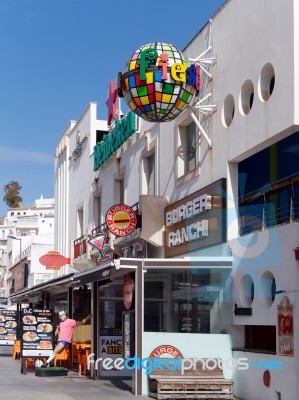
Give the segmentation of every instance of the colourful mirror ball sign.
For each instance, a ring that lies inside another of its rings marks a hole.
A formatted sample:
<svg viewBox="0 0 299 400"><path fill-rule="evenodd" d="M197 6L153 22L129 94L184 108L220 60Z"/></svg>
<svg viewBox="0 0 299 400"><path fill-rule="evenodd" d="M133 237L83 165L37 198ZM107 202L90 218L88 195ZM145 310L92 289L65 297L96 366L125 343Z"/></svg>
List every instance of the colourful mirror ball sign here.
<svg viewBox="0 0 299 400"><path fill-rule="evenodd" d="M121 92L130 109L143 119L153 122L166 122L174 119L190 104L196 91L199 91L200 85L200 67L193 64L191 65L187 57L175 47L170 44L157 42L145 45L136 50L128 62L123 73L119 77L119 86L121 86Z"/></svg>

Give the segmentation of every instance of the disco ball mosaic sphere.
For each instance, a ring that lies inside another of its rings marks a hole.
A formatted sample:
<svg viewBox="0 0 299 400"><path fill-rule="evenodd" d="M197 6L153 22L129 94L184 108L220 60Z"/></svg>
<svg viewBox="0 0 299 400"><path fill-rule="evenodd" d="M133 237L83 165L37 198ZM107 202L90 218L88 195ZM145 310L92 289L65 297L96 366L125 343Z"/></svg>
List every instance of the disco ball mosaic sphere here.
<svg viewBox="0 0 299 400"><path fill-rule="evenodd" d="M164 43L157 42L145 45L136 50L128 62L123 72L120 77L119 85L123 96L130 109L143 119L153 122L166 122L172 120L178 116L191 102L195 93L199 86L199 71L195 65L191 65L187 57L174 46Z"/></svg>

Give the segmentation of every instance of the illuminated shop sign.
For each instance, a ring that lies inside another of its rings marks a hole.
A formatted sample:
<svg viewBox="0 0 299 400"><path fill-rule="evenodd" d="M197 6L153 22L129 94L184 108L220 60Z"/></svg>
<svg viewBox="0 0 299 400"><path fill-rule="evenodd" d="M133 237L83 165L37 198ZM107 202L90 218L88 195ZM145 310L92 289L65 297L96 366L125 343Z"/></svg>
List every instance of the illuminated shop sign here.
<svg viewBox="0 0 299 400"><path fill-rule="evenodd" d="M215 244L225 241L225 224L226 200L224 196L225 188L225 179L222 179L169 206L165 210L165 253L166 257L170 257Z"/></svg>
<svg viewBox="0 0 299 400"><path fill-rule="evenodd" d="M115 120L115 127L112 132L108 135L104 135L103 140L95 145L94 150L94 171L97 171L107 160L132 134L136 132L136 118L135 113L129 112L125 118Z"/></svg>
<svg viewBox="0 0 299 400"><path fill-rule="evenodd" d="M143 119L153 122L166 122L174 119L191 103L195 93L200 90L200 67L191 63L185 55L172 45L167 43L155 42L156 43L147 44L136 50L129 60L123 73L119 73L118 82L118 92L120 96L123 96L130 109Z"/></svg>
<svg viewBox="0 0 299 400"><path fill-rule="evenodd" d="M99 256L97 259L97 264L100 264L108 261L112 259L112 253L107 244L108 240L107 234L103 231L102 232L98 232L94 235L88 235L88 243L99 252Z"/></svg>
<svg viewBox="0 0 299 400"><path fill-rule="evenodd" d="M212 209L212 196L205 194L184 203L176 208L166 213L166 226L174 225L179 222L187 219L192 218L205 211ZM189 241L198 239L204 236L209 236L209 221L204 219L195 222L169 233L168 238L168 246L174 246L182 244L185 241Z"/></svg>
<svg viewBox="0 0 299 400"><path fill-rule="evenodd" d="M119 236L127 236L131 234L135 229L137 225L137 217L135 211L130 207L124 204L116 204L110 208L107 212L106 217L106 221L107 227L114 235Z"/></svg>

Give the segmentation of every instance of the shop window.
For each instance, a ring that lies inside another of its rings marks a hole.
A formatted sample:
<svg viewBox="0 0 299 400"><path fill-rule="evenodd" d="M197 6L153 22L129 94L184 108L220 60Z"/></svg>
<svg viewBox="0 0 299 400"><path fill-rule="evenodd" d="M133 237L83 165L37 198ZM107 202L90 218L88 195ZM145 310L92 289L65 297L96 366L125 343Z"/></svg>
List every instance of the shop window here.
<svg viewBox="0 0 299 400"><path fill-rule="evenodd" d="M240 233L245 234L280 224L287 223L294 219L299 219L299 169L298 165L299 147L299 131L286 138L244 160L238 164L239 207L240 225Z"/></svg>
<svg viewBox="0 0 299 400"><path fill-rule="evenodd" d="M144 285L144 316L145 314L144 323L144 330L146 331L161 332L166 331L166 306L165 297L166 293L164 289L165 287L165 282L162 280L145 280Z"/></svg>
<svg viewBox="0 0 299 400"><path fill-rule="evenodd" d="M251 351L255 351L276 354L276 326L249 325L245 325L245 349Z"/></svg>
<svg viewBox="0 0 299 400"><path fill-rule="evenodd" d="M228 331L231 324L231 308L229 307L225 310L222 303L229 300L223 298L221 291L227 279L229 272L225 270L207 269L193 269L191 270L149 270L145 275L144 287L145 289L144 312L145 317L144 322L145 331L188 333L220 333L225 330Z"/></svg>
<svg viewBox="0 0 299 400"><path fill-rule="evenodd" d="M121 276L116 278L111 282L105 285L99 287L99 322L101 330L106 329L116 329L122 332L122 312L126 310L124 305L123 292L123 276Z"/></svg>
<svg viewBox="0 0 299 400"><path fill-rule="evenodd" d="M90 313L91 301L91 290L90 285L85 285L74 288L73 295L73 318L77 320L79 320L83 317L84 317Z"/></svg>

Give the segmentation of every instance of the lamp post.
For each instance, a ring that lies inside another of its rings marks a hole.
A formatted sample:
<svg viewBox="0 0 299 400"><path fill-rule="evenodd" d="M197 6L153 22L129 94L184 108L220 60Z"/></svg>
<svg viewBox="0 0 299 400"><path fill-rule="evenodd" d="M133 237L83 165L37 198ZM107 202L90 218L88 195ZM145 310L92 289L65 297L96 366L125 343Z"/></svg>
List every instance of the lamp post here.
<svg viewBox="0 0 299 400"><path fill-rule="evenodd" d="M17 327L17 339L20 339L20 332L21 314L21 305L18 301L17 306L17 322L18 320ZM21 256L22 252L21 239L11 235L6 236L14 240L19 240L20 245L19 250L19 256L20 260L19 261L21 266Z"/></svg>

